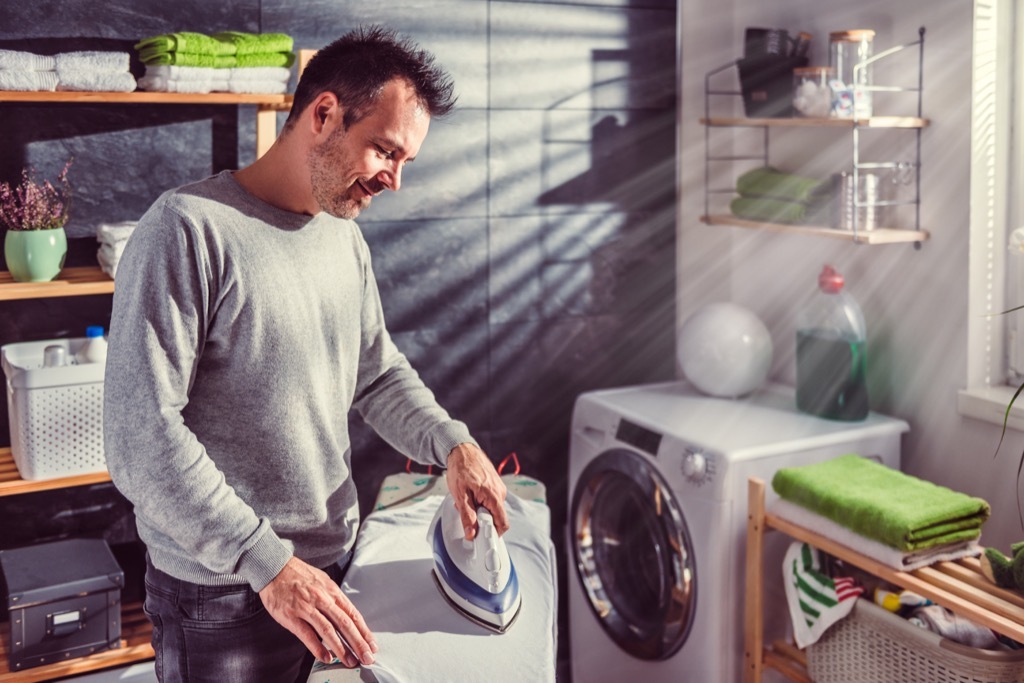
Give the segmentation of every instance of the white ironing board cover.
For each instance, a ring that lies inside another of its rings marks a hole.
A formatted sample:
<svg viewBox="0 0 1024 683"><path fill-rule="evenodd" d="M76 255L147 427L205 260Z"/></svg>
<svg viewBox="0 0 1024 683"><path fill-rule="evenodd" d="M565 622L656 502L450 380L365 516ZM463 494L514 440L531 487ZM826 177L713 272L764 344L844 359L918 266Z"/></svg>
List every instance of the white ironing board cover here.
<svg viewBox="0 0 1024 683"><path fill-rule="evenodd" d="M509 495L506 503L511 529L503 536L517 572L522 594L522 608L517 620L504 635L495 634L457 614L440 593L432 576L432 552L425 535L442 497L432 496L405 506L374 511L363 520L352 562L341 588L352 599L377 637L380 648L375 664L360 671L317 666L308 678L309 683L376 680L380 683L448 683L452 681L535 682L554 681L557 635L556 554L550 538L549 508L541 503Z"/></svg>

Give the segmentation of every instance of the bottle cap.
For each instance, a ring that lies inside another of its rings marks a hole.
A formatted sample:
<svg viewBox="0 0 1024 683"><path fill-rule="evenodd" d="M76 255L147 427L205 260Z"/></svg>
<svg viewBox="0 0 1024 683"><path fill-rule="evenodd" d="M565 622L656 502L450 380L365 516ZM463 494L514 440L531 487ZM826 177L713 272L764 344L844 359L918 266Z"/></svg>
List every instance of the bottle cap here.
<svg viewBox="0 0 1024 683"><path fill-rule="evenodd" d="M825 265L819 277L819 287L821 291L831 294L835 294L841 291L844 285L844 280L842 276L829 265Z"/></svg>
<svg viewBox="0 0 1024 683"><path fill-rule="evenodd" d="M86 329L86 338L103 337L104 335L104 326L88 326Z"/></svg>

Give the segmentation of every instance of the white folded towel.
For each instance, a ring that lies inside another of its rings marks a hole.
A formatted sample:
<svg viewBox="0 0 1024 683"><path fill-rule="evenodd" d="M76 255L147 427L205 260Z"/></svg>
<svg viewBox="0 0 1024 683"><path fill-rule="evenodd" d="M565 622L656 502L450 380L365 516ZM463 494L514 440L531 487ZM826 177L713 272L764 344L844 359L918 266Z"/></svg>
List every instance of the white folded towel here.
<svg viewBox="0 0 1024 683"><path fill-rule="evenodd" d="M71 70L66 70L59 73L57 90L64 91L130 92L135 91L137 84L135 79L130 72L114 72Z"/></svg>
<svg viewBox="0 0 1024 683"><path fill-rule="evenodd" d="M119 257L115 257L101 248L97 252L97 260L100 267L110 278L115 279L117 264Z"/></svg>
<svg viewBox="0 0 1024 683"><path fill-rule="evenodd" d="M120 221L122 222L98 224L97 229L97 240L103 244L112 245L124 244L138 225L138 221Z"/></svg>
<svg viewBox="0 0 1024 683"><path fill-rule="evenodd" d="M288 82L291 76L291 69L284 67L237 67L228 69L230 81L260 80Z"/></svg>
<svg viewBox="0 0 1024 683"><path fill-rule="evenodd" d="M207 81L212 80L228 80L228 73L231 69L226 69L210 67L203 67L168 65L157 65L153 66L146 66L145 77L150 77L167 79Z"/></svg>
<svg viewBox="0 0 1024 683"><path fill-rule="evenodd" d="M787 521L815 532L859 553L900 571L910 571L942 561L950 561L961 558L979 555L981 550L977 539L963 541L921 550L906 552L861 535L827 518L799 505L781 498L774 501L770 506L770 512Z"/></svg>
<svg viewBox="0 0 1024 683"><path fill-rule="evenodd" d="M54 91L58 83L58 78L55 71L34 71L8 70L0 69L0 90L9 91Z"/></svg>
<svg viewBox="0 0 1024 683"><path fill-rule="evenodd" d="M242 80L240 81L229 81L227 91L232 93L263 94L283 94L287 92L288 83L271 80Z"/></svg>
<svg viewBox="0 0 1024 683"><path fill-rule="evenodd" d="M4 49L0 49L0 69L5 70L44 71L51 71L55 69L55 60L53 56L48 56L40 55L29 52Z"/></svg>
<svg viewBox="0 0 1024 683"><path fill-rule="evenodd" d="M58 53L55 57L55 69L61 75L66 71L124 72L129 70L130 55L126 52L80 51Z"/></svg>
<svg viewBox="0 0 1024 683"><path fill-rule="evenodd" d="M138 80L139 87L144 90L154 92L189 93L208 93L218 91L222 92L227 90L228 84L227 79L217 80L202 80L167 78L144 76Z"/></svg>

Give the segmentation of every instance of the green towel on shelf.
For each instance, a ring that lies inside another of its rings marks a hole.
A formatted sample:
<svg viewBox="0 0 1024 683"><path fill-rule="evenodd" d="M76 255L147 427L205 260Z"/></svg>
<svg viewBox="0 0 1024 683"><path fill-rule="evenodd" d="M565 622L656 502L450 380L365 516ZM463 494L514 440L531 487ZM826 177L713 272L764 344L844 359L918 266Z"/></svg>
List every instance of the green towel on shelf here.
<svg viewBox="0 0 1024 683"><path fill-rule="evenodd" d="M215 39L235 46L235 55L278 53L292 52L294 42L292 37L283 33L265 33L259 34L234 31L224 31L213 34Z"/></svg>
<svg viewBox="0 0 1024 683"><path fill-rule="evenodd" d="M220 55L233 55L236 51L235 45L229 42L225 42L205 34L194 32L176 32L151 37L143 39L134 45L135 49L141 51L151 51L151 53L178 53ZM146 60L140 53L140 59Z"/></svg>
<svg viewBox="0 0 1024 683"><path fill-rule="evenodd" d="M827 217L827 205L808 205L803 203L762 197L736 197L730 204L730 211L737 217L749 220L764 222L794 224L800 224L810 222L824 222Z"/></svg>
<svg viewBox="0 0 1024 683"><path fill-rule="evenodd" d="M220 55L168 52L161 52L145 56L139 55L142 62L148 66L160 66L167 65L196 67L231 68L236 66L236 57L232 55Z"/></svg>
<svg viewBox="0 0 1024 683"><path fill-rule="evenodd" d="M772 481L773 490L782 498L804 507L862 535L903 551L926 549L949 543L977 539L982 525L990 515L990 506L986 501L916 478L857 455L845 455L825 462L777 470Z"/></svg>
<svg viewBox="0 0 1024 683"><path fill-rule="evenodd" d="M813 203L826 200L832 192L831 180L824 181L783 172L768 166L751 170L738 177L736 184L738 194L745 197L764 197L803 203Z"/></svg>
<svg viewBox="0 0 1024 683"><path fill-rule="evenodd" d="M294 53L288 52L278 52L276 53L266 53L240 54L234 57L235 61L234 66L247 68L252 67L291 67L295 61L295 57Z"/></svg>

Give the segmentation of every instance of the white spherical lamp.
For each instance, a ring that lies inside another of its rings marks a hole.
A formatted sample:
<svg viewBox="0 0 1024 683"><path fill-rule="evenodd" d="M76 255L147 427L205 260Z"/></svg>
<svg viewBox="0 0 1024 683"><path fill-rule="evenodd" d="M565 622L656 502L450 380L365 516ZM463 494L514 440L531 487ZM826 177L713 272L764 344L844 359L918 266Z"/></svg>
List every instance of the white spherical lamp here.
<svg viewBox="0 0 1024 683"><path fill-rule="evenodd" d="M772 361L773 349L769 331L757 315L745 307L729 302L707 304L687 318L680 330L677 342L677 357L686 379L701 391L712 396L733 398L748 394L761 386L767 377Z"/></svg>

